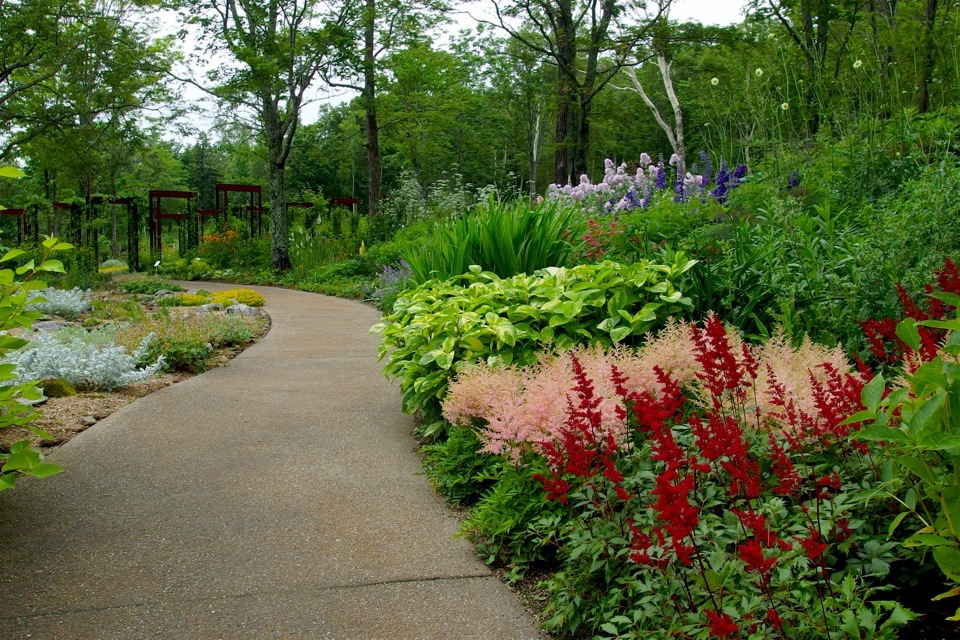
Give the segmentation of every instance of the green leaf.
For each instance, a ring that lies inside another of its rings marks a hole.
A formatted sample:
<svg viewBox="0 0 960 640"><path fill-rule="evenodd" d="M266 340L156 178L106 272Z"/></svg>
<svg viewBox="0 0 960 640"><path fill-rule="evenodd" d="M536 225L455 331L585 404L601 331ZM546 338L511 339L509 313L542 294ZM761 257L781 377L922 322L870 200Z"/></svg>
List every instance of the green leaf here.
<svg viewBox="0 0 960 640"><path fill-rule="evenodd" d="M929 429L939 426L940 420L939 413L947 398L947 393L941 390L931 398L923 402L920 407L913 415L908 426L913 433L919 434Z"/></svg>
<svg viewBox="0 0 960 640"><path fill-rule="evenodd" d="M619 636L619 631L616 625L615 625L610 622L606 622L601 625L601 629L605 632L613 636Z"/></svg>
<svg viewBox="0 0 960 640"><path fill-rule="evenodd" d="M631 334L631 330L629 327L616 327L610 331L611 340L616 343L621 341Z"/></svg>
<svg viewBox="0 0 960 640"><path fill-rule="evenodd" d="M18 249L12 249L6 252L2 258L0 258L0 262L5 262L25 254L24 250Z"/></svg>
<svg viewBox="0 0 960 640"><path fill-rule="evenodd" d="M875 414L882 399L885 388L885 382L882 376L876 375L863 389L861 395L862 402L866 408L870 413Z"/></svg>
<svg viewBox="0 0 960 640"><path fill-rule="evenodd" d="M908 346L914 351L919 351L921 344L920 334L916 326L917 321L913 318L906 318L897 325L896 330L896 335Z"/></svg>
<svg viewBox="0 0 960 640"><path fill-rule="evenodd" d="M931 470L924 461L918 458L904 455L905 456L896 456L895 461L912 471L923 480L930 485L936 485L937 481L934 476Z"/></svg>
<svg viewBox="0 0 960 640"><path fill-rule="evenodd" d="M34 465L34 461L29 451L20 451L22 452L12 453L7 461L2 467L2 471L5 472L28 469Z"/></svg>
<svg viewBox="0 0 960 640"><path fill-rule="evenodd" d="M908 435L896 428L888 426L873 424L855 433L854 435L856 439L871 441L890 442L909 443L910 439ZM856 414L851 419L855 417L860 414Z"/></svg>
<svg viewBox="0 0 960 640"><path fill-rule="evenodd" d="M32 468L30 472L34 477L42 478L54 475L63 471L63 469L56 464L48 463L42 463Z"/></svg>
<svg viewBox="0 0 960 640"><path fill-rule="evenodd" d="M60 273L65 273L65 269L63 263L59 260L51 259L49 260L45 260L37 269L38 271Z"/></svg>
<svg viewBox="0 0 960 640"><path fill-rule="evenodd" d="M11 178L23 178L26 174L20 169L16 167L12 166L0 166L0 177Z"/></svg>
<svg viewBox="0 0 960 640"><path fill-rule="evenodd" d="M441 369L445 370L449 370L453 363L454 357L454 353L450 352L443 352L435 357L436 363Z"/></svg>
<svg viewBox="0 0 960 640"><path fill-rule="evenodd" d="M934 548L933 553L934 558L941 571L954 582L960 582L960 550L955 546L950 547L946 546L939 546Z"/></svg>
<svg viewBox="0 0 960 640"><path fill-rule="evenodd" d="M29 262L18 268L14 271L17 275L21 275L25 273L35 271L35 260L30 260Z"/></svg>
<svg viewBox="0 0 960 640"><path fill-rule="evenodd" d="M910 515L910 512L905 511L897 515L891 523L888 529L888 537L891 537L896 529L902 522L906 516Z"/></svg>

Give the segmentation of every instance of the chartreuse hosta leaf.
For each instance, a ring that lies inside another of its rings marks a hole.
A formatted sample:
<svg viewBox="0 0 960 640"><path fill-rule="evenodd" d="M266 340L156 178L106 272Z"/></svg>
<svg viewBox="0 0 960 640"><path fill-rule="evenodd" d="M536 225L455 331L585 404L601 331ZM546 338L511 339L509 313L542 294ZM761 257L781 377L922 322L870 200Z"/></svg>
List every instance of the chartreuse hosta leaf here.
<svg viewBox="0 0 960 640"><path fill-rule="evenodd" d="M422 412L425 422L433 424L440 416L440 407L449 379L463 361L485 360L492 363L526 365L536 362L538 350L567 349L578 344L597 342L607 347L620 342L639 342L644 334L671 315L690 307L690 302L676 287L673 280L693 264L681 255L673 266L645 262L626 265L610 262L566 268L550 268L504 279L476 267L445 281L432 280L399 296L392 313L371 329L383 337L377 356L387 360L383 373L400 379L405 411Z"/></svg>

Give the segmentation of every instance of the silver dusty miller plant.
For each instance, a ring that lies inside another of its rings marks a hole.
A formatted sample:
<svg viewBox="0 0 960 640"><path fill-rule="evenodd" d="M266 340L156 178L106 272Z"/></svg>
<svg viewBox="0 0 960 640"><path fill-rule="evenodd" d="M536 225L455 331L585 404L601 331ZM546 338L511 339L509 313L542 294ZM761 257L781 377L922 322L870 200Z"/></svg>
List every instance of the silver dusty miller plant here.
<svg viewBox="0 0 960 640"><path fill-rule="evenodd" d="M75 288L68 290L63 290L52 287L46 289L30 293L27 302L27 307L38 311L46 315L57 316L65 318L74 318L89 310L91 305L91 292ZM32 300L43 300L36 302Z"/></svg>
<svg viewBox="0 0 960 640"><path fill-rule="evenodd" d="M9 355L6 362L15 364L19 382L51 378L63 379L79 390L112 390L144 380L158 373L164 365L163 355L149 366L138 368L138 364L146 355L154 334L149 334L132 354L128 354L124 347L113 344L101 345L91 344L81 339L62 340L52 335L45 334L36 338L26 347Z"/></svg>

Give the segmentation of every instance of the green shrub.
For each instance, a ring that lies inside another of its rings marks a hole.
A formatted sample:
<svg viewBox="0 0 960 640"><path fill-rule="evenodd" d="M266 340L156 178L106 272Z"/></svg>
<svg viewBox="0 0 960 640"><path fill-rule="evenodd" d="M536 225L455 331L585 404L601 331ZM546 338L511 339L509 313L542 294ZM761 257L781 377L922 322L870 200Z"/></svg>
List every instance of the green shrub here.
<svg viewBox="0 0 960 640"><path fill-rule="evenodd" d="M532 364L542 348L566 349L576 344L596 342L605 345L622 342L636 342L670 315L690 307L690 300L674 287L674 282L695 263L678 254L673 265L663 265L645 261L630 265L607 262L564 269L553 268L504 279L473 266L467 274L443 281L430 281L400 296L392 313L371 330L383 334L378 356L387 359L383 374L400 379L405 412L422 412L428 436L443 430L439 407L451 375L471 362Z"/></svg>
<svg viewBox="0 0 960 640"><path fill-rule="evenodd" d="M493 483L470 510L459 532L474 543L487 564L498 562L510 566L510 579L521 577L530 565L555 559L561 533L570 515L570 511L555 501L548 501L541 482L534 478L549 472L545 460L539 456L527 456L520 463L513 463L503 457L488 456L498 464L487 463L488 471L478 477Z"/></svg>
<svg viewBox="0 0 960 640"><path fill-rule="evenodd" d="M68 244L58 242L56 238L46 238L41 244L37 257L21 268L0 268L0 358L28 344L28 340L9 334L10 329L17 328L30 329L33 322L40 317L40 313L26 308L29 292L46 288L45 282L29 279L38 272L63 273L63 264L58 260L50 259L51 254L73 248ZM0 364L0 423L0 428L21 427L46 440L52 440L52 436L29 424L37 417L31 406L22 404L21 400L33 401L41 399L42 393L32 381L18 382L18 373L13 363ZM17 479L24 476L46 477L62 471L58 465L43 462L43 453L30 446L29 440L22 440L11 445L9 453L0 453L0 491L14 488ZM19 249L7 251L0 259L0 263L7 263L25 256L25 252ZM0 175L11 175L1 171Z"/></svg>
<svg viewBox="0 0 960 640"><path fill-rule="evenodd" d="M159 278L146 276L122 280L118 282L118 286L121 291L131 294L155 294L159 291L163 290L176 291L183 291L183 287Z"/></svg>
<svg viewBox="0 0 960 640"><path fill-rule="evenodd" d="M242 344L252 339L266 323L265 319L238 315L216 314L199 314L186 317L162 309L140 324L117 329L117 343L126 345L135 344L146 334L155 334L143 359L151 361L163 355L166 369L170 370L205 371L208 367L208 361L216 347Z"/></svg>

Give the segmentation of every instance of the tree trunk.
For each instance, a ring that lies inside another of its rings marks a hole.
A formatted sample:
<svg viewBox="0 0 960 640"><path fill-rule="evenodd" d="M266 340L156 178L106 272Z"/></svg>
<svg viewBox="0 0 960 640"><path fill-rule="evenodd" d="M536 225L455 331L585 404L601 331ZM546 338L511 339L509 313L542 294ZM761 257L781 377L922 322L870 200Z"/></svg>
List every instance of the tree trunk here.
<svg viewBox="0 0 960 640"><path fill-rule="evenodd" d="M366 0L364 21L365 25L364 56L364 84L363 99L366 117L368 192L368 217L372 223L378 206L381 193L381 166L379 144L379 131L376 108L375 65L375 25L376 11L375 0Z"/></svg>
<svg viewBox="0 0 960 640"><path fill-rule="evenodd" d="M261 93L262 113L269 158L269 176L268 199L270 207L271 263L274 270L279 272L287 270L291 267L287 234L287 226L285 180L286 155L283 148L284 137L276 104L267 90Z"/></svg>
<svg viewBox="0 0 960 640"><path fill-rule="evenodd" d="M555 140L555 182L560 185L570 184L574 178L573 169L570 162L570 149L575 146L575 138L571 143L570 136L576 136L578 130L575 118L577 47L576 42L576 26L573 20L571 0L561 0L557 3L554 15L558 65L557 70L558 105L556 117Z"/></svg>
<svg viewBox="0 0 960 640"><path fill-rule="evenodd" d="M530 164L529 193L531 198L535 197L537 193L536 177L537 177L540 155L541 116L541 108L538 101L537 108L536 117L533 128L530 155Z"/></svg>
<svg viewBox="0 0 960 640"><path fill-rule="evenodd" d="M926 0L924 20L923 57L920 80L920 92L918 110L920 114L928 112L930 105L929 85L931 80L934 64L934 47L933 34L937 9L937 0Z"/></svg>

